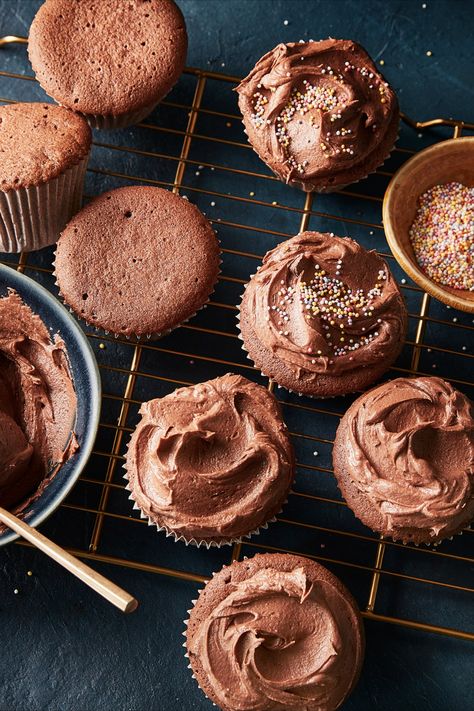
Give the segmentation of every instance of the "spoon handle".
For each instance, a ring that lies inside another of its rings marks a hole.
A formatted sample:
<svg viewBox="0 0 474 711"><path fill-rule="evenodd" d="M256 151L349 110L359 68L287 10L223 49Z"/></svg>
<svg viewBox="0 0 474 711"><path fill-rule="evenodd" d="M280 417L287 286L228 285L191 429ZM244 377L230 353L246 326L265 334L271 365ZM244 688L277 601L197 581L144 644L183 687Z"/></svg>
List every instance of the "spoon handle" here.
<svg viewBox="0 0 474 711"><path fill-rule="evenodd" d="M133 612L138 606L138 601L124 590L44 536L44 535L1 507L0 508L0 521L28 541L62 566L122 611L126 613Z"/></svg>

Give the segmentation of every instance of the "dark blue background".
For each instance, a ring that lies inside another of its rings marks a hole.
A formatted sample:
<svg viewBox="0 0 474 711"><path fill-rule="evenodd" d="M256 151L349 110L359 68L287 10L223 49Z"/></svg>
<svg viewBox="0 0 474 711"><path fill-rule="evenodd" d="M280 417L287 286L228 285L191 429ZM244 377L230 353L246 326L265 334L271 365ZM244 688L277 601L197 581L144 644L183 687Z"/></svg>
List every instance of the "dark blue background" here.
<svg viewBox="0 0 474 711"><path fill-rule="evenodd" d="M110 711L207 710L212 708L195 686L182 656L182 621L198 587L195 583L115 566L92 564L135 593L142 604L133 616L124 617L38 553L15 544L0 550L0 617L2 652L0 659L0 711ZM474 3L465 1L405 2L286 0L180 0L190 36L188 65L243 76L261 55L278 42L331 36L357 39L376 60L384 59L384 73L397 90L403 111L418 119L445 116L474 121L472 26ZM466 711L474 707L473 644L375 622L367 622L367 656L362 678L344 711ZM369 542L291 526L281 521L260 537L262 543L326 556L347 563L331 565L365 607L370 576L358 566L373 566L374 545L370 535L338 501L340 497L330 473L330 445L295 438L299 461L303 462L294 488L311 495L334 499L334 504L317 504L293 497L284 512L286 519L366 534ZM251 151L194 140L185 177L189 195L212 218L252 224L273 231L272 240L258 232L244 233L224 225L218 229L226 248L259 254L298 229L301 213L256 206L252 208L221 198L213 208L203 189L247 197L252 189L259 200L300 209L305 196L275 182L204 170L196 177L197 162L214 162L269 174ZM229 551L195 551L167 541L147 527L110 518L105 525L100 549L102 553L207 575L229 559ZM472 595L384 575L375 609L381 613L473 631ZM205 355L211 352L237 365L233 369L258 379L229 338L204 336L190 325L163 340L142 358L141 370L195 382L226 372L227 367L170 355L169 350ZM380 203L363 200L364 195L380 196L390 176L382 173L352 188L353 196L319 196L309 226L351 235L368 246L388 252L380 225ZM436 346L472 354L472 317L455 313L432 301L425 341L433 350L423 349L420 370L472 380L472 360L436 351ZM131 181L102 173L104 169L171 183L177 163L140 158L105 148L95 148L87 183L88 195ZM392 547L386 551L386 569L472 587L474 566ZM83 550L88 545L94 516L77 511L77 506L96 508L99 487L79 483L71 499L74 509L61 508L43 529L58 541ZM179 155L182 139L171 134L164 139L140 128L113 134L96 134L97 141ZM107 342L105 351L92 339L102 371L105 392L121 395L126 377L107 366L129 368L132 349ZM305 411L290 408L298 399L278 391L291 430L331 440L338 419L327 415L314 419ZM26 34L39 2L0 0L0 34ZM235 114L237 106L229 84L209 80L202 106ZM197 132L243 141L240 123L205 114L199 117ZM44 96L35 83L0 77L0 95L5 98L29 100ZM232 310L210 308L191 323L235 333ZM98 449L109 449L120 402L105 398ZM31 74L23 46L0 50L0 70ZM257 261L225 253L223 271L234 279L247 279ZM51 266L51 249L32 257L26 273L55 290L51 275L40 270ZM171 391L173 384L139 377L133 394L136 401ZM185 129L187 114L169 106L154 113L153 123ZM189 106L196 80L187 74L169 99ZM440 547L447 553L472 557L472 536L466 535ZM213 300L232 305L238 301L239 282L220 284ZM403 128L401 145L414 149L432 142L440 133L422 136ZM108 510L128 516L130 506L121 488L113 489ZM103 480L107 460L93 457L86 476ZM404 292L411 314L419 311L421 295L408 284ZM392 172L408 155L397 153L383 169ZM408 346L397 365L408 368L412 351ZM349 402L338 398L329 409L342 412ZM137 419L134 404L126 424L131 428ZM416 321L411 319L409 338L413 339ZM392 260L390 264L399 279L403 276ZM256 549L245 545L244 552L251 555ZM309 470L316 462L322 471ZM113 481L121 483L118 469Z"/></svg>

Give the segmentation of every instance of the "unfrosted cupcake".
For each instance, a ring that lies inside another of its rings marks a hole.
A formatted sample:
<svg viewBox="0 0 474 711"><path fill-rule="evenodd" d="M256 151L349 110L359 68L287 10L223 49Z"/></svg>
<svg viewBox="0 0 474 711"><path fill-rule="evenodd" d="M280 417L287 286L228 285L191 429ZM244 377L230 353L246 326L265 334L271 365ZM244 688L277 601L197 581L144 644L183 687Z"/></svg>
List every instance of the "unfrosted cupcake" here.
<svg viewBox="0 0 474 711"><path fill-rule="evenodd" d="M37 13L30 28L28 52L37 79L45 91L59 103L83 114L93 127L110 129L124 127L138 122L148 115L176 83L184 67L187 49L187 35L183 16L173 0L82 0L75 2L68 0L46 0Z"/></svg>
<svg viewBox="0 0 474 711"><path fill-rule="evenodd" d="M17 103L0 107L0 252L16 252L37 250L56 242L62 229L81 205L85 172L91 145L91 130L84 119L65 108L41 103Z"/></svg>
<svg viewBox="0 0 474 711"><path fill-rule="evenodd" d="M294 463L293 450L276 399L269 391L239 375L228 374L213 380L177 390L167 396L144 403L140 409L141 419L130 441L126 458L126 476L132 499L144 518L178 540L199 545L220 545L238 540L243 536L256 532L278 513L287 497L293 477Z"/></svg>
<svg viewBox="0 0 474 711"><path fill-rule="evenodd" d="M350 694L359 677L364 655L364 631L360 614L350 593L335 576L318 563L301 556L286 554L260 554L225 567L211 579L200 593L187 621L186 646L190 665L201 689L222 711L335 711Z"/></svg>
<svg viewBox="0 0 474 711"><path fill-rule="evenodd" d="M261 372L289 390L315 397L327 397L347 394L367 387L384 373L396 359L402 347L407 325L407 313L400 291L385 261L374 251L368 251L351 239L337 237L331 233L303 232L267 253L260 268L247 284L240 308L240 328L245 350Z"/></svg>
<svg viewBox="0 0 474 711"><path fill-rule="evenodd" d="M211 225L198 209L188 201L166 190L144 186L128 186L101 195L90 202L67 225L58 242L55 260L55 274L62 298L80 318L117 336L158 338L186 321L206 304L218 278L220 259L219 245Z"/></svg>
<svg viewBox="0 0 474 711"><path fill-rule="evenodd" d="M399 122L399 110L396 96L365 50L357 43L347 40L329 40L280 44L260 60L252 71L237 88L239 104L250 143L261 158L284 182L307 191L329 192L365 177L383 163L392 149L398 134Z"/></svg>
<svg viewBox="0 0 474 711"><path fill-rule="evenodd" d="M468 398L438 377L415 377L392 380L369 391L356 400L343 417L337 431L333 453L335 475L344 498L359 519L374 531L403 542L436 543L462 530L474 517L474 408Z"/></svg>

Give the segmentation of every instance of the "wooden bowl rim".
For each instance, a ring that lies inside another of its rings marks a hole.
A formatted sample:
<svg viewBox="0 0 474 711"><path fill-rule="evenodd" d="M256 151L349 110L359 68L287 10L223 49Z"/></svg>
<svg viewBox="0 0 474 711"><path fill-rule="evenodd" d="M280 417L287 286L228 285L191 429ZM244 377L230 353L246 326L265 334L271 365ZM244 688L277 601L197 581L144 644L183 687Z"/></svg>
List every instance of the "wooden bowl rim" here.
<svg viewBox="0 0 474 711"><path fill-rule="evenodd" d="M389 214L389 208L395 192L395 187L423 160L428 156L434 158L436 153L448 151L462 143L474 149L474 136L464 136L466 137L453 138L437 143L418 152L405 162L394 174L384 194L382 210L383 214L383 225L387 241L395 259L411 279L430 295L451 307L474 314L474 293L471 299L461 296L457 296L429 278L424 272L409 259L399 241L392 226Z"/></svg>

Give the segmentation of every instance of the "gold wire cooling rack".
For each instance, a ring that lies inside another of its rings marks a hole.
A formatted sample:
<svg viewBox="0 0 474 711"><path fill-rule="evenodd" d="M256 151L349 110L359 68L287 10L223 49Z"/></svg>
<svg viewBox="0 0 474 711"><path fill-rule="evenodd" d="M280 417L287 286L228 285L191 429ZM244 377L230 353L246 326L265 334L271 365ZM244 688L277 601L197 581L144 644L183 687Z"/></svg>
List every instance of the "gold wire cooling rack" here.
<svg viewBox="0 0 474 711"><path fill-rule="evenodd" d="M463 628L468 615L460 614L454 626L443 626L446 609L462 604L467 611L472 603L472 531L436 549L403 545L379 538L357 523L334 486L330 465L330 450L338 418L347 406L347 400L315 401L277 390L298 453L298 476L287 507L265 534L221 551L186 550L185 561L175 568L178 555L166 547L179 545L160 539L155 545L157 552L152 561L136 560L135 532L144 524L131 511L120 475L124 449L141 401L181 386L234 370L264 382L241 352L234 321L238 296L264 253L278 242L311 227L347 233L375 248L388 260L404 292L410 315L410 329L404 352L390 374L439 373L472 395L473 319L466 314L457 313L436 302L405 277L387 251L381 220L382 195L394 169L416 151L412 148L397 148L388 164L364 181L337 195L325 196L301 193L282 186L258 160L245 142L231 89L239 81L236 77L187 67L177 88L160 106L157 117L119 134L97 133L87 181L96 192L136 181L168 188L191 197L208 215L220 235L225 265L217 289L206 311L161 342L134 344L85 329L96 352L104 383L103 403L114 407L101 421L98 440L89 467L78 485L96 491L94 504L70 496L60 508L68 515L86 516L89 523L85 540L68 548L76 556L202 584L222 564L262 550L300 552L336 569L352 587L358 585L362 614L367 619L474 641L474 630ZM16 101L18 82L22 83L21 100L36 100L42 96L33 76L24 73L26 56L18 58L19 72L0 71L11 97L0 97L0 102ZM453 138L474 130L474 125L451 119L416 122L403 115L406 131L410 126L412 147L432 126L448 130ZM6 262L42 281L54 292L51 265L33 253ZM27 43L25 38L10 36L0 38L0 45ZM152 529L142 528L144 536L159 538ZM240 247L250 242L259 248L248 252ZM415 613L410 601L413 596L420 602ZM118 162L120 171L104 167ZM440 138L428 132L431 143ZM109 350L110 360L101 358Z"/></svg>

